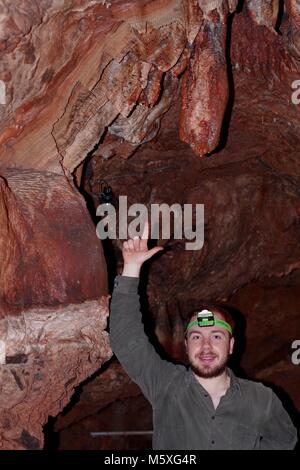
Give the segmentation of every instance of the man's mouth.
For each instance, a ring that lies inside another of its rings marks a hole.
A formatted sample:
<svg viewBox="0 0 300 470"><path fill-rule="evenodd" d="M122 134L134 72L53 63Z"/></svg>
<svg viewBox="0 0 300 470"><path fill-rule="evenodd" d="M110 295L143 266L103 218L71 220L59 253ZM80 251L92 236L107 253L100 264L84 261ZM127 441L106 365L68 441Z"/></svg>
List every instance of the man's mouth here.
<svg viewBox="0 0 300 470"><path fill-rule="evenodd" d="M210 364L215 360L216 356L217 355L207 354L203 354L198 356L201 362L205 364Z"/></svg>

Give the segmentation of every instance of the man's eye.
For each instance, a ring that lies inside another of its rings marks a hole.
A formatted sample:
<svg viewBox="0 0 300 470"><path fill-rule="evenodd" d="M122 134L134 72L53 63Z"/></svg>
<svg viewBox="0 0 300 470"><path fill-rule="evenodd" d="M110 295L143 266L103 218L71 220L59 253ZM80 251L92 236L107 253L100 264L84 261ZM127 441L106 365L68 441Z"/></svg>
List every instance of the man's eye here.
<svg viewBox="0 0 300 470"><path fill-rule="evenodd" d="M199 337L199 335L193 335L192 339L195 340L193 339L198 339Z"/></svg>
<svg viewBox="0 0 300 470"><path fill-rule="evenodd" d="M217 339L218 340L222 338L221 335L216 335L218 334L214 335L214 339Z"/></svg>

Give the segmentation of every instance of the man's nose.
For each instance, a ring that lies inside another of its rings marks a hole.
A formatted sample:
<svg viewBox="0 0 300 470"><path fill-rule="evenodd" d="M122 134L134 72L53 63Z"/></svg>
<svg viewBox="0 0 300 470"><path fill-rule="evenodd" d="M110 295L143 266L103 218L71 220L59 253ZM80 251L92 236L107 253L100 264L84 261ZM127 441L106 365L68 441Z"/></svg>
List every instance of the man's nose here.
<svg viewBox="0 0 300 470"><path fill-rule="evenodd" d="M211 348L211 338L209 337L203 337L203 339L202 344L203 348Z"/></svg>

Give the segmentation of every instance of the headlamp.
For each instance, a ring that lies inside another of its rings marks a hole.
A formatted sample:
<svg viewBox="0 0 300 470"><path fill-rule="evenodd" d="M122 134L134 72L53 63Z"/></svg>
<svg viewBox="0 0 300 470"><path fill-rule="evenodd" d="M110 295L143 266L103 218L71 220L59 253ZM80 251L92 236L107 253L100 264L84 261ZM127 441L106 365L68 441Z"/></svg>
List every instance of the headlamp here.
<svg viewBox="0 0 300 470"><path fill-rule="evenodd" d="M197 313L197 319L190 322L187 327L186 331L190 329L193 326L205 327L216 326L226 329L232 336L232 328L230 324L223 320L219 319L214 316L214 313L208 310L204 309Z"/></svg>

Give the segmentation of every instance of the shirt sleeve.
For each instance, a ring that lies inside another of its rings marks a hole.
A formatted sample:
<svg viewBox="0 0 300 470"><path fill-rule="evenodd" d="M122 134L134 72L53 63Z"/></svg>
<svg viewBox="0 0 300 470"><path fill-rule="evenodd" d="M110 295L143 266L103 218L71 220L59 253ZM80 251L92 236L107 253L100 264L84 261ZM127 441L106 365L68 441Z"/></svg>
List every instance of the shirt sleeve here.
<svg viewBox="0 0 300 470"><path fill-rule="evenodd" d="M163 393L172 379L184 366L174 364L161 358L150 342L144 331L144 327L142 321L138 291L139 278L121 276L117 276L115 282L110 309L110 343L114 353L130 377L137 383L148 400L153 405L160 394Z"/></svg>
<svg viewBox="0 0 300 470"><path fill-rule="evenodd" d="M271 403L267 413L267 418L263 426L261 436L262 436L260 448L263 450L293 450L297 442L297 432L288 414L279 399L273 391L271 391L272 394Z"/></svg>

